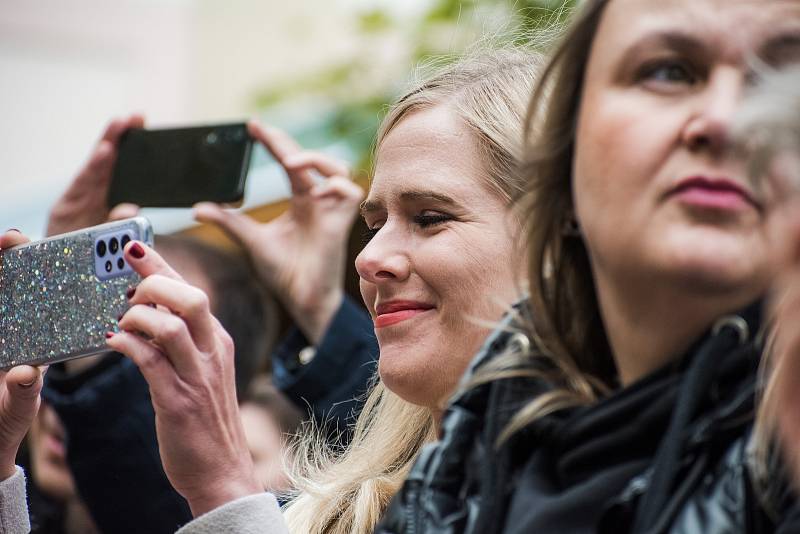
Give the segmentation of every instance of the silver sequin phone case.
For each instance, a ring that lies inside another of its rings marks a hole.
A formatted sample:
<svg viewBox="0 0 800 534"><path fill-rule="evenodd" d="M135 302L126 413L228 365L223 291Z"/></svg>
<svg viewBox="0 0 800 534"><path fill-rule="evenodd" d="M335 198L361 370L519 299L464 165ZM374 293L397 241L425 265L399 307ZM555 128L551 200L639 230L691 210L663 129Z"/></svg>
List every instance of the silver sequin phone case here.
<svg viewBox="0 0 800 534"><path fill-rule="evenodd" d="M123 259L122 250L129 240L140 240L152 246L153 234L149 221L143 216L93 227L0 251L0 370L23 364L37 365L67 360L106 351L106 332L118 330L117 318L128 309L127 291L138 284L141 279Z"/></svg>

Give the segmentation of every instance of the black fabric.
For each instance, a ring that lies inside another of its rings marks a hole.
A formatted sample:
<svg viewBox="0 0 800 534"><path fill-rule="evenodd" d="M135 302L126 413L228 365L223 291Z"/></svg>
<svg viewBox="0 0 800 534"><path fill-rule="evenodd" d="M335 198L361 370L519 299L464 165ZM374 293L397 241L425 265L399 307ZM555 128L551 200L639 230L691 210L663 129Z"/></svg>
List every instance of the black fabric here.
<svg viewBox="0 0 800 534"><path fill-rule="evenodd" d="M750 336L740 346L738 334L724 328L702 336L682 358L589 407L568 409L542 418L498 449L494 444L510 406L520 406L548 389L542 382L528 382L528 395L520 395L521 379L499 380L478 387L457 398L445 414L441 441L426 448L377 529L379 534L474 534L487 532L524 533L647 533L800 532L796 497L787 490L775 517L765 513L750 479L746 448L753 424L756 379L761 349L753 337L760 327L758 302L740 314L749 327ZM647 523L633 526L643 495L649 498ZM483 365L504 350L502 344L485 349L476 359ZM654 479L662 489L647 496ZM774 476L783 477L779 465Z"/></svg>

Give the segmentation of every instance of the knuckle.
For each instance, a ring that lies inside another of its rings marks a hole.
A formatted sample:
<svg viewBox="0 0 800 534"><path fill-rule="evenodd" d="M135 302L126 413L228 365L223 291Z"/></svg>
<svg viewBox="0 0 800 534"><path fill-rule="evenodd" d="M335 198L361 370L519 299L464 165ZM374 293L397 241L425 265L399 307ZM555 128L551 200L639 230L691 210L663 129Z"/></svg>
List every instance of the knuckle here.
<svg viewBox="0 0 800 534"><path fill-rule="evenodd" d="M163 322L158 333L158 339L164 341L174 341L180 338L186 331L186 326L184 322L176 317L172 317Z"/></svg>
<svg viewBox="0 0 800 534"><path fill-rule="evenodd" d="M205 292L197 288L192 288L191 294L187 300L188 305L188 309L191 313L196 314L208 312L210 308L209 298Z"/></svg>

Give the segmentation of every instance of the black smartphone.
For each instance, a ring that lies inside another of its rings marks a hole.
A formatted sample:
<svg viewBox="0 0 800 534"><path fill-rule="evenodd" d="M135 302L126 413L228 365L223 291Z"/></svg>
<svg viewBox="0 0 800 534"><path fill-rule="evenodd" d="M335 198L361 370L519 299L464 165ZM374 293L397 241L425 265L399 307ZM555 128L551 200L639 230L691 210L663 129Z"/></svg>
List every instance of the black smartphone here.
<svg viewBox="0 0 800 534"><path fill-rule="evenodd" d="M196 127L148 130L144 129L132 129L126 132L120 141L118 154L108 195L108 206L112 207L123 202L129 202L145 207L189 207L200 201L210 201L235 205L242 203L253 142L244 123L235 123Z"/></svg>

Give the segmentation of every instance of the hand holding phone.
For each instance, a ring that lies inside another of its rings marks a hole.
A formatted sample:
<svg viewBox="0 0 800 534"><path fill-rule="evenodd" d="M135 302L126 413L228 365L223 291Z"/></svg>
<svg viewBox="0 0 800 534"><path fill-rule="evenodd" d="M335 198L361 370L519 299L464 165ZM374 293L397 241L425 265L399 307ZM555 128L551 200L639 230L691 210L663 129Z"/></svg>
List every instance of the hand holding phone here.
<svg viewBox="0 0 800 534"><path fill-rule="evenodd" d="M231 204L241 203L253 144L244 123L195 127L151 130L138 128L130 129L122 136L107 201L108 207L123 203L131 203L146 207L190 207L199 201L209 201Z"/></svg>
<svg viewBox="0 0 800 534"><path fill-rule="evenodd" d="M0 369L7 369L21 364L36 365L47 364L106 351L106 332L118 329L118 319L128 307L127 292L141 280L122 257L122 249L129 240L137 240L152 243L152 230L148 221L140 217L101 225L0 251Z"/></svg>
<svg viewBox="0 0 800 534"><path fill-rule="evenodd" d="M46 236L57 235L100 224L109 220L117 220L134 217L138 214L138 207L130 204L107 206L107 198L120 138L128 129L144 127L144 117L135 114L127 117L113 119L106 127L86 162L51 208L47 223Z"/></svg>
<svg viewBox="0 0 800 534"><path fill-rule="evenodd" d="M285 132L250 121L248 125L251 135L263 144L285 170L291 183L292 195L288 210L275 220L262 224L243 213L223 209L217 205L204 203L197 206L195 215L199 221L216 224L242 245L250 255L262 281L274 290L307 338L315 344L321 340L343 297L349 232L358 214L359 204L363 197L363 190L350 179L350 170L346 163L321 153L305 150ZM312 172L323 176L324 180L318 183Z"/></svg>
<svg viewBox="0 0 800 534"><path fill-rule="evenodd" d="M0 481L8 478L15 473L15 460L19 447L27 432L38 410L39 404L39 396L42 386L42 370L31 366L19 366L8 372L0 371ZM24 244L28 242L27 238L14 229L0 236L0 250Z"/></svg>

